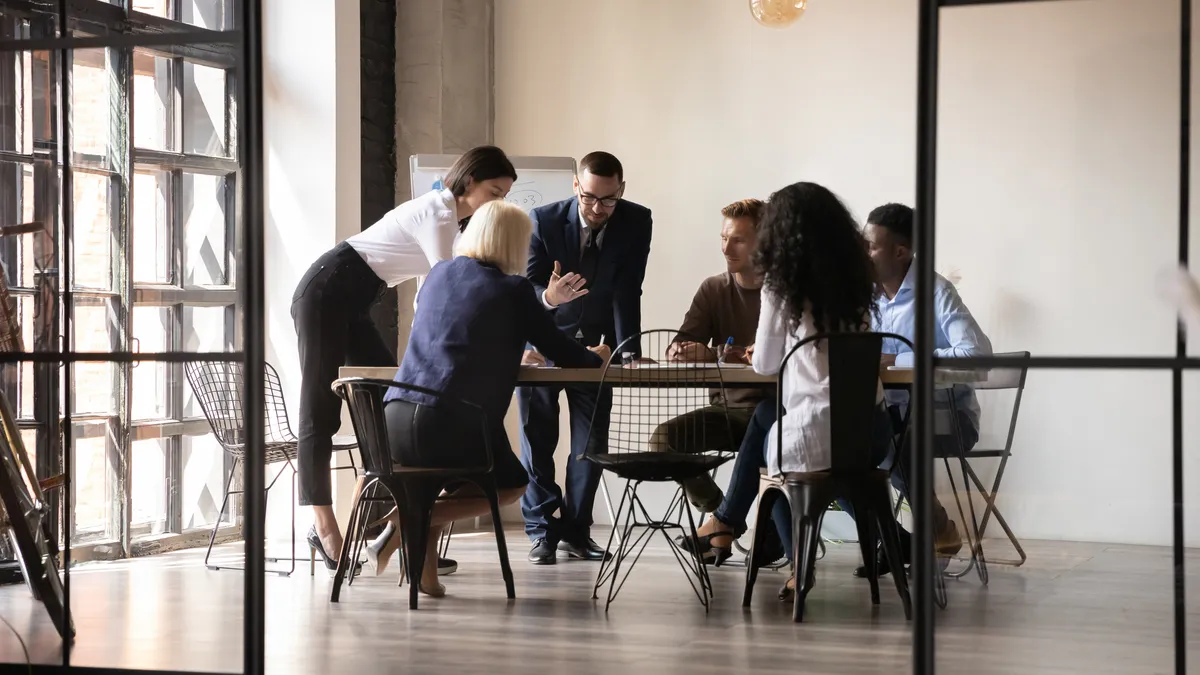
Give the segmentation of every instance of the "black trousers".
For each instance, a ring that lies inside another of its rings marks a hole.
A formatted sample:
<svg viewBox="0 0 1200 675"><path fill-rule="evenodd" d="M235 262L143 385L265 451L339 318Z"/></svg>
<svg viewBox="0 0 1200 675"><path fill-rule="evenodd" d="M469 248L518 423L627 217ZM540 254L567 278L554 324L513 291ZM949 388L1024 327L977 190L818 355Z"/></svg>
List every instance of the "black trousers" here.
<svg viewBox="0 0 1200 675"><path fill-rule="evenodd" d="M512 451L502 420L485 429L474 411L450 408L442 409L398 399L385 403L384 414L392 461L406 467L441 469L474 469L483 474L487 468L487 449L491 451L494 461L492 470L498 490L524 488L529 482L528 474Z"/></svg>
<svg viewBox="0 0 1200 675"><path fill-rule="evenodd" d="M341 400L330 388L341 366L396 366L396 359L379 334L369 316L369 308L387 286L348 244L341 243L318 259L303 276L292 298L291 313L297 333L302 378L298 416L298 462L299 504L304 505L332 505L330 465L333 436L341 426Z"/></svg>

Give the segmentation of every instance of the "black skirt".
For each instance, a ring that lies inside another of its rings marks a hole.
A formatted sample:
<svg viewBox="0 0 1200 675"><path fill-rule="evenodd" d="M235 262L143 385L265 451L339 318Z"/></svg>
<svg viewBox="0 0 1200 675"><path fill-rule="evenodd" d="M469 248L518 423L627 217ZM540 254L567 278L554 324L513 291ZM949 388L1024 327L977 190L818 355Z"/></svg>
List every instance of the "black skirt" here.
<svg viewBox="0 0 1200 675"><path fill-rule="evenodd" d="M524 488L529 482L528 474L512 451L502 421L490 421L485 430L474 410L452 410L400 400L392 400L385 405L384 414L393 461L403 466L419 468L486 470L488 445L494 459L494 473L497 489Z"/></svg>

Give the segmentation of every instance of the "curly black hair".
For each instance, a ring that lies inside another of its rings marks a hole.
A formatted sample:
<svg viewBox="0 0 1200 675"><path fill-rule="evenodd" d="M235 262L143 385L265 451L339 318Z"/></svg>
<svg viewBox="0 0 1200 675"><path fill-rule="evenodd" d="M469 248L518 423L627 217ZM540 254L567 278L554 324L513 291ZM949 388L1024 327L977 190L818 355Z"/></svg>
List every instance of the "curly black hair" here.
<svg viewBox="0 0 1200 675"><path fill-rule="evenodd" d="M875 274L862 233L852 215L836 195L820 184L799 182L780 189L769 197L759 225L757 263L765 276L764 285L781 300L790 316L789 325L795 331L804 312L810 310L817 332L854 331L868 329L869 318L874 310Z"/></svg>

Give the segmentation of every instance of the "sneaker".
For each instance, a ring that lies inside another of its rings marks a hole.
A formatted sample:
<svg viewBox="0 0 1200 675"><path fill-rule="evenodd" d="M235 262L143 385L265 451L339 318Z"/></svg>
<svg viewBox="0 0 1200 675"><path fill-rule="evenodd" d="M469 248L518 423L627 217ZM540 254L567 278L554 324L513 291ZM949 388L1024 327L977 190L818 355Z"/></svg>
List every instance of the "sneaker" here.
<svg viewBox="0 0 1200 675"><path fill-rule="evenodd" d="M439 557L438 562L438 576L445 576L455 573L458 569L458 565L456 561L452 559Z"/></svg>

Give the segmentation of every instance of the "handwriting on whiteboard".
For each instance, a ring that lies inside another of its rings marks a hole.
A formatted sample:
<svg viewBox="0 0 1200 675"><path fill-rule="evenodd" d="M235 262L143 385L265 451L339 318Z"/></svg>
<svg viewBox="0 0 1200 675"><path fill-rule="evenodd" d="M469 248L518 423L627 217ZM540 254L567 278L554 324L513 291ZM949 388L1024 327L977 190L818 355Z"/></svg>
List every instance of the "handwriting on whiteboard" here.
<svg viewBox="0 0 1200 675"><path fill-rule="evenodd" d="M527 211L537 208L547 200L542 196L540 191L535 189L533 181L527 181L527 183L518 183L512 187L508 197L505 197L504 201L516 205Z"/></svg>

